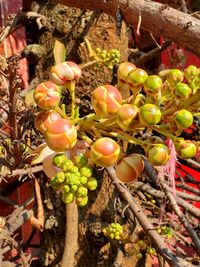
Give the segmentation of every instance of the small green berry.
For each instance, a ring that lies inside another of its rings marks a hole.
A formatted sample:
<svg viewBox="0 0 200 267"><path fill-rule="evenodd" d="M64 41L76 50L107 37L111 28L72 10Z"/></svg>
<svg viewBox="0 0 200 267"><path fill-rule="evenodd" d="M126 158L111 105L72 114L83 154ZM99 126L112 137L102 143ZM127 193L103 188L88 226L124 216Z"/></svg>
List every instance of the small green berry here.
<svg viewBox="0 0 200 267"><path fill-rule="evenodd" d="M63 193L66 194L70 191L70 187L68 185L64 185L63 188Z"/></svg>
<svg viewBox="0 0 200 267"><path fill-rule="evenodd" d="M88 190L86 187L80 186L79 186L76 193L77 193L77 197L83 197L87 196Z"/></svg>
<svg viewBox="0 0 200 267"><path fill-rule="evenodd" d="M68 160L64 162L62 168L64 172L66 172L71 171L71 170L74 166L73 162L70 160Z"/></svg>
<svg viewBox="0 0 200 267"><path fill-rule="evenodd" d="M88 182L88 178L84 176L82 176L81 178L80 176L80 181L82 185L84 185Z"/></svg>
<svg viewBox="0 0 200 267"><path fill-rule="evenodd" d="M65 204L69 204L73 202L74 200L74 194L70 192L66 194L62 194L62 199Z"/></svg>
<svg viewBox="0 0 200 267"><path fill-rule="evenodd" d="M88 197L86 196L82 197L78 197L76 200L76 204L80 207L84 207L83 206L87 205L88 201Z"/></svg>
<svg viewBox="0 0 200 267"><path fill-rule="evenodd" d="M98 182L97 181L94 177L90 177L88 180L87 184L87 188L92 191L95 190L96 190L97 186L98 186Z"/></svg>
<svg viewBox="0 0 200 267"><path fill-rule="evenodd" d="M78 190L78 186L76 185L71 185L71 192L76 192Z"/></svg>
<svg viewBox="0 0 200 267"><path fill-rule="evenodd" d="M67 157L63 154L56 154L58 155L54 156L53 160L53 164L57 167L62 167L62 165L67 159Z"/></svg>
<svg viewBox="0 0 200 267"><path fill-rule="evenodd" d="M87 165L88 161L88 158L86 157L82 154L81 154L77 156L76 156L74 160L75 165L79 168L83 167L83 166Z"/></svg>
<svg viewBox="0 0 200 267"><path fill-rule="evenodd" d="M63 172L59 172L55 175L55 179L58 184L62 184L65 180L65 173Z"/></svg>
<svg viewBox="0 0 200 267"><path fill-rule="evenodd" d="M88 178L92 176L92 169L88 166L83 166L80 170L81 177L82 176L84 176Z"/></svg>

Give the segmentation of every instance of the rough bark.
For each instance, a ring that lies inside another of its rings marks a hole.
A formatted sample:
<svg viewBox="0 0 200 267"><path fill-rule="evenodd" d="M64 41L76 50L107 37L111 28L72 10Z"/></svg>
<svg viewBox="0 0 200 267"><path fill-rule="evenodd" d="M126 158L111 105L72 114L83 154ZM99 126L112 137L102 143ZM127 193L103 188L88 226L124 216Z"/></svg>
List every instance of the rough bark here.
<svg viewBox="0 0 200 267"><path fill-rule="evenodd" d="M141 29L149 31L155 36L162 35L171 40L175 42L181 46L187 48L196 54L200 56L200 48L199 44L200 38L199 34L200 26L200 21L188 14L184 14L181 12L172 8L167 5L165 5L151 1L139 0L111 0L107 1L101 0L55 0L58 2L65 5L94 10L101 10L106 13L110 15L115 16L117 9L119 8L122 14L124 19L127 24L137 25L139 17L141 16Z"/></svg>

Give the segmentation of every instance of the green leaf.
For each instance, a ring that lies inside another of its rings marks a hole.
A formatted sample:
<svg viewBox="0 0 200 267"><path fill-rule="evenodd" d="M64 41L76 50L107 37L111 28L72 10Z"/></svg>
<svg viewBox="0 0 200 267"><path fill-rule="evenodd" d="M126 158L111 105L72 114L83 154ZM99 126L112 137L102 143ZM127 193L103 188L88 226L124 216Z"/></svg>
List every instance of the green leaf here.
<svg viewBox="0 0 200 267"><path fill-rule="evenodd" d="M66 55L66 50L64 45L61 41L57 40L55 40L54 48L53 50L55 62L55 64L61 63L65 61Z"/></svg>

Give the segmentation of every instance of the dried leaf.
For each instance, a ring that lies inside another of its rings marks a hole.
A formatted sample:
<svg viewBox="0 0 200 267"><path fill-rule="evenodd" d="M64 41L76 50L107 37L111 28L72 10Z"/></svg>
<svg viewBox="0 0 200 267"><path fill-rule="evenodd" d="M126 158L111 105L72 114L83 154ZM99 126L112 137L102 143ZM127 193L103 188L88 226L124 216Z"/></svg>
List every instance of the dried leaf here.
<svg viewBox="0 0 200 267"><path fill-rule="evenodd" d="M66 50L64 45L61 41L57 40L55 40L54 48L53 50L55 62L55 64L61 63L65 61L66 55Z"/></svg>

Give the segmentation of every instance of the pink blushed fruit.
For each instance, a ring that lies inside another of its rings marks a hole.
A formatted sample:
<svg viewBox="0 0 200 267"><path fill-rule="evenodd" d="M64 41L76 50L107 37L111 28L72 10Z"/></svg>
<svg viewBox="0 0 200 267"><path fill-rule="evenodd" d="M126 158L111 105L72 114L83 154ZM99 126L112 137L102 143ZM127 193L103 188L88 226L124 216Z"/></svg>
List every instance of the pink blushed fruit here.
<svg viewBox="0 0 200 267"><path fill-rule="evenodd" d="M112 139L107 137L105 137L98 139L92 146L90 151L90 155L91 159L97 166L106 167L111 166L116 163L119 157L120 153L120 148L118 144Z"/></svg>
<svg viewBox="0 0 200 267"><path fill-rule="evenodd" d="M144 162L142 158L137 154L133 154L126 157L125 157L117 164L116 169L116 174L119 180L126 183L132 182L136 180L142 173L144 169Z"/></svg>
<svg viewBox="0 0 200 267"><path fill-rule="evenodd" d="M77 131L75 127L72 123L72 122L66 119L60 119L52 122L47 129L45 133L45 137L47 145L53 150L57 152L62 152L73 148L76 143L77 139Z"/></svg>
<svg viewBox="0 0 200 267"><path fill-rule="evenodd" d="M97 88L92 92L91 101L92 101L92 105L97 115L108 116L116 114L122 102L122 98L121 94L117 88L111 85L104 85Z"/></svg>
<svg viewBox="0 0 200 267"><path fill-rule="evenodd" d="M136 117L138 113L138 108L136 106L129 104L123 104L119 109L116 116L116 121L118 125L119 125L122 130L126 131L133 130L134 126L134 122L136 121Z"/></svg>
<svg viewBox="0 0 200 267"><path fill-rule="evenodd" d="M50 73L50 80L54 82L55 84L63 86L68 83L79 79L81 75L81 68L75 63L71 61L65 61L67 62L60 63L52 67Z"/></svg>
<svg viewBox="0 0 200 267"><path fill-rule="evenodd" d="M36 88L34 92L34 99L36 103L38 106L39 107L44 110L48 110L52 109L59 104L61 95L60 94L60 90L58 86L52 82L50 81L45 81L47 82L40 83Z"/></svg>
<svg viewBox="0 0 200 267"><path fill-rule="evenodd" d="M61 117L57 112L53 111L41 111L36 117L35 122L35 126L40 132L44 134L48 127L49 127L50 123L51 123L56 120L61 119Z"/></svg>

